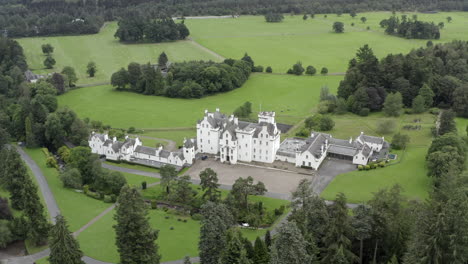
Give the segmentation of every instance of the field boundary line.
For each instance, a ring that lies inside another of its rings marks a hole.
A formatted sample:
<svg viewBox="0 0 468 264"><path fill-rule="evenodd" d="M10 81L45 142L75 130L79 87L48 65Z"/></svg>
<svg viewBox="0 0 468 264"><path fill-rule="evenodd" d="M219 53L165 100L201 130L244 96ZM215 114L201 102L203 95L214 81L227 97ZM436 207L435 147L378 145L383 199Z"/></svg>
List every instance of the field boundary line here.
<svg viewBox="0 0 468 264"><path fill-rule="evenodd" d="M194 39L190 37L186 39L188 40L195 46L205 51L214 56L218 59L222 61L224 61L226 58L218 53L202 45L194 40Z"/></svg>

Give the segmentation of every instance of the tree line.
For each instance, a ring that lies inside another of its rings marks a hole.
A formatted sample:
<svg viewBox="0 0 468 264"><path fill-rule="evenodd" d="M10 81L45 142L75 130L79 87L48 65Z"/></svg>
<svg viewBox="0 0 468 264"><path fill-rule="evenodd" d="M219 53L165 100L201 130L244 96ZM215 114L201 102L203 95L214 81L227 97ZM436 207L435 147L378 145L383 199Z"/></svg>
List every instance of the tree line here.
<svg viewBox="0 0 468 264"><path fill-rule="evenodd" d="M10 0L0 2L0 30L7 30L8 36L13 37L43 36L50 35L68 35L97 33L105 21L111 21L118 20L126 15L128 11L137 12L137 16L150 17L217 15L265 15L271 13L282 14L289 13L296 14L343 13L373 11L377 10L382 11L431 11L435 10L448 11L467 11L465 0L435 1L426 0L420 1L409 1L400 0L394 1L386 0L372 1L368 0L364 1L354 0L345 2L338 0L316 0L312 1L300 0L286 0L250 1L218 0L196 1L183 0L179 1L165 0L156 2L149 0L135 0L129 1L117 0L85 1L87 0L69 1L55 0L43 1L21 0Z"/></svg>
<svg viewBox="0 0 468 264"><path fill-rule="evenodd" d="M463 41L455 41L450 43L433 45L429 41L427 47L414 50L405 55L401 54L391 54L379 60L368 45L361 47L357 52L356 57L350 61L344 80L339 83L337 97L327 102L329 106L339 112L349 111L361 115L366 115L371 111L385 110L390 116L402 114L402 107L412 107L417 106L415 112L433 107L452 108L458 116L468 117L468 108L465 101L468 96L468 85L465 76L468 71L468 67L464 58L468 55L468 43ZM389 102L385 103L388 97Z"/></svg>
<svg viewBox="0 0 468 264"><path fill-rule="evenodd" d="M152 19L149 17L145 17L131 12L119 20L118 24L118 28L114 36L122 42L161 42L178 40L182 40L189 36L190 33L183 20L181 23L175 23L172 18L168 17L157 19Z"/></svg>
<svg viewBox="0 0 468 264"><path fill-rule="evenodd" d="M241 87L249 77L254 65L252 60L247 54L241 60L227 59L223 63L218 63L210 61L193 61L176 63L172 63L167 70L167 56L162 52L157 65L146 64L130 63L126 69L122 68L111 76L111 84L118 90L125 90L148 95L154 95L171 97L190 98L200 98L207 95L222 92L226 92Z"/></svg>
<svg viewBox="0 0 468 264"><path fill-rule="evenodd" d="M440 39L440 32L439 27L442 26L443 28L443 24L436 25L432 22L426 22L418 20L416 15L413 16L413 19L407 17L407 15L403 15L399 18L394 15L387 19L385 19L380 22L380 26L385 29L385 33L390 35L394 35L410 39Z"/></svg>

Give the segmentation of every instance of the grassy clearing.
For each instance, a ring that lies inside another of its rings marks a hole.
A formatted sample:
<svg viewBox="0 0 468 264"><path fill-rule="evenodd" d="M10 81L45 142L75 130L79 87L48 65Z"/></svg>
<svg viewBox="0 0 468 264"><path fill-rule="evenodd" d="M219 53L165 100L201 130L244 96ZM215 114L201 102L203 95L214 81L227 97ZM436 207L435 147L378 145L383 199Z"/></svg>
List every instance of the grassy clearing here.
<svg viewBox="0 0 468 264"><path fill-rule="evenodd" d="M74 110L81 118L88 117L94 120L100 120L117 128L128 128L132 126L143 129L152 128L194 128L197 120L201 118L205 109L213 111L218 107L225 113L232 113L234 109L248 100L252 103L253 111L266 110L274 110L277 114L277 121L292 124L307 116L317 103L321 86L328 85L334 93L342 76L304 76L300 77L281 75L253 74L244 86L230 92L207 97L200 99L183 99L149 96L127 92L120 92L113 90L111 86L103 86L84 88L71 91L64 95L58 97L60 106L67 106ZM154 136L172 139L181 142L180 134L172 137L173 131L163 131L171 137L160 136L156 133L146 134ZM120 102L117 108L115 102Z"/></svg>
<svg viewBox="0 0 468 264"><path fill-rule="evenodd" d="M132 164L123 162L119 163L110 161L104 161L104 163L111 165L125 168L132 169L149 172L155 173L159 173L159 169L136 164Z"/></svg>
<svg viewBox="0 0 468 264"><path fill-rule="evenodd" d="M149 219L151 226L159 231L159 236L157 242L159 246L159 252L162 256L162 261L168 261L181 259L185 256L198 256L198 243L200 226L200 222L194 220L189 217L177 216L167 213L162 210L149 210ZM115 232L112 226L116 223L113 219L114 212L105 216L78 236L79 241L82 249L86 255L99 260L116 263L119 261L117 250L115 244ZM276 208L282 205L287 205L288 201L263 197L251 197L250 201L263 201L265 206L269 210ZM263 236L266 230L259 230L241 229L242 234L253 241L258 236ZM142 192L145 198L152 198L158 195L162 192L162 188L158 185L150 188ZM222 190L223 197L227 196L227 191ZM199 186L193 185L194 189L198 190ZM188 222L178 221L178 219L186 220ZM172 226L175 230L169 230Z"/></svg>
<svg viewBox="0 0 468 264"><path fill-rule="evenodd" d="M184 138L192 138L196 137L196 128L194 124L193 128L189 129L177 130L157 131L145 130L143 134L142 135L160 138L170 139L176 142L177 147L182 146Z"/></svg>
<svg viewBox="0 0 468 264"><path fill-rule="evenodd" d="M391 118L399 125L394 133L399 132L410 135L411 140L406 151L391 151L399 156L399 163L383 168L367 171L355 171L339 175L328 185L321 195L326 199L333 200L339 192L343 192L347 197L349 202L356 203L364 202L372 198L374 193L383 188L388 188L396 184L398 184L403 187L403 193L407 198L423 200L428 197L428 192L431 186L431 181L427 175L427 170L425 164L425 156L429 145L431 141L431 127L433 126L435 116L428 114L421 114L419 115L404 115L398 118ZM370 135L382 136L375 131L378 121L383 119L382 113L376 113L366 117L360 117L353 115L335 116L336 127L330 132L336 137L345 138L351 135L355 137L362 131ZM402 130L403 125L417 125L421 125L421 130ZM393 133L389 135L385 135L387 140L391 141ZM421 123L415 123L414 119L420 119Z"/></svg>
<svg viewBox="0 0 468 264"><path fill-rule="evenodd" d="M110 75L121 67L125 67L131 62L148 63L146 62L156 63L160 53L164 51L168 56L170 61L201 60L216 60L216 57L196 45L190 41L182 41L154 44L122 44L113 36L117 28L117 23L113 22L106 25L99 34L78 36L50 37L24 38L18 39L24 50L29 65L35 72L40 73L59 71L65 66L71 66L75 68L79 79L77 84L86 84L110 81ZM43 64L45 57L42 53L41 48L41 44L49 43L55 48L53 56L57 63L54 69L49 70L45 70ZM90 60L96 62L98 69L97 75L93 78L89 78L86 73L86 66Z"/></svg>
<svg viewBox="0 0 468 264"><path fill-rule="evenodd" d="M202 19L186 20L187 24L195 41L225 57L237 58L248 52L258 65L271 66L274 72L284 73L297 61L301 61L305 65L313 65L317 68L328 67L329 72L345 72L348 62L354 55L357 49L365 44L370 45L378 57L382 57L390 53L406 53L412 49L425 45L426 40L409 40L397 37L385 35L379 25L380 21L391 16L391 12L371 12L369 13L359 13L357 17L353 19L347 13L338 18L336 14L328 14L328 18L324 18L324 15L316 15L315 19L302 20L302 15L294 16L286 15L284 21L280 23L266 23L263 16L244 16L234 19ZM417 14L419 20L439 22L445 22L445 28L441 31L442 39L434 42L444 42L456 39L467 40L468 30L465 25L468 20L468 13L458 12L442 13L435 14ZM345 33L337 34L332 32L332 25L336 20L345 23ZM446 20L447 15L454 19L449 25ZM364 25L360 20L363 15L368 19ZM353 28L350 23L356 23ZM371 30L366 30L368 25ZM406 13L411 17L412 13Z"/></svg>

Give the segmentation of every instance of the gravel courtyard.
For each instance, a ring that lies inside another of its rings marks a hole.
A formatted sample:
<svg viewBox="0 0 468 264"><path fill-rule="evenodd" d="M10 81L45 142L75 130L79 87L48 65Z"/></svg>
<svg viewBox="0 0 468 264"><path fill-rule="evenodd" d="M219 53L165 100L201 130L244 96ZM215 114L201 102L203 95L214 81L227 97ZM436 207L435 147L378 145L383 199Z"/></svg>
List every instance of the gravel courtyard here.
<svg viewBox="0 0 468 264"><path fill-rule="evenodd" d="M239 164L233 165L221 163L212 159L210 159L203 161L198 159L193 166L185 173L195 180L200 180L199 176L200 172L207 168L211 168L217 173L220 185L231 185L240 177L244 177L252 176L255 181L262 181L265 185L269 193L265 196L284 199L289 199L291 193L297 186L300 180L304 178L314 178L310 175L305 175L293 172L281 171L244 165Z"/></svg>

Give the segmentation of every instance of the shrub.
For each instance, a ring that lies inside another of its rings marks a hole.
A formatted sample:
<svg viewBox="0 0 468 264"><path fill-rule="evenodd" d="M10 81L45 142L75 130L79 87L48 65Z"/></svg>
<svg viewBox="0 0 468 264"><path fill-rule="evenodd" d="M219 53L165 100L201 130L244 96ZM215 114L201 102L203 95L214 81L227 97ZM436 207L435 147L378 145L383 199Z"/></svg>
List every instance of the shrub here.
<svg viewBox="0 0 468 264"><path fill-rule="evenodd" d="M258 66L253 67L252 72L263 72L263 66L258 65Z"/></svg>
<svg viewBox="0 0 468 264"><path fill-rule="evenodd" d="M430 110L429 108L429 113L433 114L434 115L438 115L440 111L438 108L431 108Z"/></svg>
<svg viewBox="0 0 468 264"><path fill-rule="evenodd" d="M310 65L308 66L307 66L306 70L306 74L311 75L317 74L316 73L317 71L315 67Z"/></svg>
<svg viewBox="0 0 468 264"><path fill-rule="evenodd" d="M170 230L174 230L174 227L170 227Z"/></svg>
<svg viewBox="0 0 468 264"><path fill-rule="evenodd" d="M364 166L365 170L370 170L370 166L368 165L366 165Z"/></svg>
<svg viewBox="0 0 468 264"><path fill-rule="evenodd" d="M85 193L86 195L89 191L89 186L88 185L84 185L83 188L84 195Z"/></svg>
<svg viewBox="0 0 468 264"><path fill-rule="evenodd" d="M271 66L268 66L266 69L267 74L268 73L272 73L272 69Z"/></svg>
<svg viewBox="0 0 468 264"><path fill-rule="evenodd" d="M407 144L410 140L410 138L409 136L405 134L398 133L393 136L391 146L392 148L397 150L401 149L405 149Z"/></svg>
<svg viewBox="0 0 468 264"><path fill-rule="evenodd" d="M73 169L68 169L61 173L59 177L63 184L65 188L72 188L77 189L81 188L82 184L82 178L79 170L75 168L71 168Z"/></svg>
<svg viewBox="0 0 468 264"><path fill-rule="evenodd" d="M112 197L109 195L104 195L104 199L103 199L105 203L112 203L113 201L112 202Z"/></svg>
<svg viewBox="0 0 468 264"><path fill-rule="evenodd" d="M380 120L377 125L377 129L376 129L379 134L389 134L393 133L396 127L396 122L393 120Z"/></svg>
<svg viewBox="0 0 468 264"><path fill-rule="evenodd" d="M377 164L379 165L377 166L381 167L385 167L385 161L383 161Z"/></svg>
<svg viewBox="0 0 468 264"><path fill-rule="evenodd" d="M304 69L301 62L298 61L296 64L294 64L292 68L288 70L287 74L288 73L289 74L302 75L304 71Z"/></svg>
<svg viewBox="0 0 468 264"><path fill-rule="evenodd" d="M165 219L169 219L170 217L169 216L165 216Z"/></svg>
<svg viewBox="0 0 468 264"><path fill-rule="evenodd" d="M328 74L328 68L324 67L321 69L321 74L324 75Z"/></svg>
<svg viewBox="0 0 468 264"><path fill-rule="evenodd" d="M58 168L58 164L55 158L51 156L49 156L46 161L46 166L50 168Z"/></svg>
<svg viewBox="0 0 468 264"><path fill-rule="evenodd" d="M368 108L363 108L359 111L359 115L362 116L368 116L370 111L370 109Z"/></svg>
<svg viewBox="0 0 468 264"><path fill-rule="evenodd" d="M371 170L372 169L376 169L377 167L378 166L374 163L370 165Z"/></svg>
<svg viewBox="0 0 468 264"><path fill-rule="evenodd" d="M200 221L204 218L203 217L201 214L196 213L191 216L191 217L193 220Z"/></svg>
<svg viewBox="0 0 468 264"><path fill-rule="evenodd" d="M102 200L104 197L101 196L101 194L90 191L87 191L86 195L93 198L98 200Z"/></svg>
<svg viewBox="0 0 468 264"><path fill-rule="evenodd" d="M66 163L70 162L69 161L70 154L70 150L67 146L63 146L59 148L57 152L60 158Z"/></svg>
<svg viewBox="0 0 468 264"><path fill-rule="evenodd" d="M144 180L141 184L142 190L143 190L147 189L147 182L145 181Z"/></svg>
<svg viewBox="0 0 468 264"><path fill-rule="evenodd" d="M111 197L111 201L115 203L117 200L117 196L115 194L111 194L110 197Z"/></svg>
<svg viewBox="0 0 468 264"><path fill-rule="evenodd" d="M327 116L323 116L319 123L319 129L322 131L328 131L332 130L335 124L331 117Z"/></svg>
<svg viewBox="0 0 468 264"><path fill-rule="evenodd" d="M183 222L186 223L187 223L187 219L184 219Z"/></svg>
<svg viewBox="0 0 468 264"><path fill-rule="evenodd" d="M134 133L136 129L134 128L136 127L129 127L129 130L128 128L127 133Z"/></svg>
<svg viewBox="0 0 468 264"><path fill-rule="evenodd" d="M151 200L150 204L151 202L151 209L157 209L157 201L155 200Z"/></svg>
<svg viewBox="0 0 468 264"><path fill-rule="evenodd" d="M364 169L363 165L358 165L358 170L361 171Z"/></svg>
<svg viewBox="0 0 468 264"><path fill-rule="evenodd" d="M301 137L308 137L309 135L309 130L306 128L304 128L302 129L295 134L296 136Z"/></svg>
<svg viewBox="0 0 468 264"><path fill-rule="evenodd" d="M183 220L179 218L177 218L177 222L178 220L179 222Z"/></svg>

